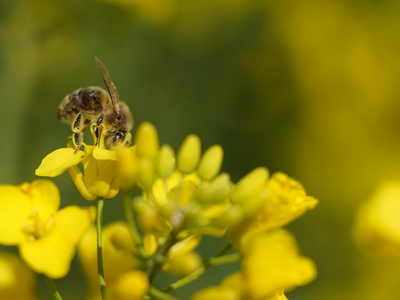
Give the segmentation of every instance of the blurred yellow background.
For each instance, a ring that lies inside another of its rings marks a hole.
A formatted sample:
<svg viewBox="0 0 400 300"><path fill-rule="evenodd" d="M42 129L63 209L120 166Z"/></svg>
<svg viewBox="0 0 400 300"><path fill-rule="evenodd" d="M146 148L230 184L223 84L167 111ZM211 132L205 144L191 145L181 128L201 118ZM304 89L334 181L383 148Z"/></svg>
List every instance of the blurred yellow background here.
<svg viewBox="0 0 400 300"><path fill-rule="evenodd" d="M387 258L366 256L352 242L351 230L357 208L384 179L400 177L400 2L392 0L280 0L140 0L66 1L32 0L22 1L2 0L0 4L0 182L16 184L35 179L34 171L45 155L66 144L70 128L56 120L57 107L63 98L77 88L103 84L93 57L98 56L107 67L123 100L130 106L137 125L146 119L156 125L162 143L169 143L175 150L189 133L199 134L204 149L219 142L226 152L222 171L230 172L234 182L257 166L267 166L271 172L282 171L302 182L309 193L320 200L319 206L287 227L296 235L303 254L315 260L320 273L315 282L287 294L289 300L350 299L400 299L400 264ZM85 283L75 259L72 274L56 282L65 298L83 299ZM63 206L73 203L84 205L91 204L81 198L67 173L54 179L61 191ZM122 205L119 197L106 203L105 223L122 217ZM53 299L40 277L38 291L41 299Z"/></svg>

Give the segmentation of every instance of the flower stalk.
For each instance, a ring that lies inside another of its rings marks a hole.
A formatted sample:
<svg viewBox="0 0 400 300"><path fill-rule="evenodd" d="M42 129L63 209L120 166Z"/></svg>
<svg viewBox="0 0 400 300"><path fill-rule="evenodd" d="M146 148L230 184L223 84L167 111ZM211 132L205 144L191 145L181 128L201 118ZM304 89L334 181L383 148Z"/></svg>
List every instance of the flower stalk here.
<svg viewBox="0 0 400 300"><path fill-rule="evenodd" d="M53 295L56 300L62 300L62 298L53 281L53 280L48 277L49 276L44 275L44 276L49 287Z"/></svg>
<svg viewBox="0 0 400 300"><path fill-rule="evenodd" d="M129 227L129 232L138 252L139 257L144 260L148 259L148 255L143 246L143 243L138 229L135 221L135 217L131 206L131 200L130 193L126 191L123 194L123 205L125 217Z"/></svg>
<svg viewBox="0 0 400 300"><path fill-rule="evenodd" d="M221 251L212 258L204 260L204 265L192 273L170 285L161 289L161 291L166 292L170 292L174 290L178 289L194 281L198 278L210 268L216 265L222 265L237 262L239 261L241 257L240 253L236 253L226 256L224 255L232 249L231 244L227 244Z"/></svg>
<svg viewBox="0 0 400 300"><path fill-rule="evenodd" d="M106 284L104 274L103 262L102 243L102 222L103 214L104 200L103 198L99 198L97 202L97 220L96 224L97 238L97 248L98 270L98 277L99 281L102 300L105 300L106 294Z"/></svg>

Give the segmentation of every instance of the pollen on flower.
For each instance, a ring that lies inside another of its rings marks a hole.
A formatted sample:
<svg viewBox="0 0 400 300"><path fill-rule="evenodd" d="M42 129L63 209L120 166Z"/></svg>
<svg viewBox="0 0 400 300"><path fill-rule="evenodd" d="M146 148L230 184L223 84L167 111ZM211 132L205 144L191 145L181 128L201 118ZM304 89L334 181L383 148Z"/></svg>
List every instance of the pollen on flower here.
<svg viewBox="0 0 400 300"><path fill-rule="evenodd" d="M51 212L49 216L47 221L44 221L38 209L36 208L32 208L31 212L28 216L28 219L24 223L22 230L26 234L29 241L34 241L39 239L44 236L51 231L55 223L55 212Z"/></svg>

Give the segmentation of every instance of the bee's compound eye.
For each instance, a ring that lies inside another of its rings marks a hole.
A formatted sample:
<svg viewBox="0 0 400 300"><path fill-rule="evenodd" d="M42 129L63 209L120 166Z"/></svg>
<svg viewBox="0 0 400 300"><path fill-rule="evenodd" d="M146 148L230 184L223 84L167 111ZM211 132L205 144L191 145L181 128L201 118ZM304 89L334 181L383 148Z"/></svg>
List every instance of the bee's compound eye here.
<svg viewBox="0 0 400 300"><path fill-rule="evenodd" d="M122 140L124 136L122 133L117 133L115 136L115 140Z"/></svg>

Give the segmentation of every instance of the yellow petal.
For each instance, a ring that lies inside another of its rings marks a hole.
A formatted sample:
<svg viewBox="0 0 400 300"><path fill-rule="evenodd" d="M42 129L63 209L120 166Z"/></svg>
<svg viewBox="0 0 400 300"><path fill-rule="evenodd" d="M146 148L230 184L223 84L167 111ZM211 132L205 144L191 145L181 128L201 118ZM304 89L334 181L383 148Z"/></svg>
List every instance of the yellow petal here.
<svg viewBox="0 0 400 300"><path fill-rule="evenodd" d="M104 167L100 172L99 176L97 178L91 190L90 189L91 194L96 196L98 197L107 198L111 198L115 196L118 192L118 188L114 186L112 186L112 182L117 166L116 162L111 160L106 163Z"/></svg>
<svg viewBox="0 0 400 300"><path fill-rule="evenodd" d="M83 160L85 156L84 152L80 151L74 154L75 149L69 148L62 148L54 151L46 156L42 161L37 170L36 168L35 174L38 176L43 176L54 177L59 175L66 171L69 168L78 164Z"/></svg>
<svg viewBox="0 0 400 300"><path fill-rule="evenodd" d="M26 237L22 230L32 209L32 202L30 196L24 192L20 187L11 185L0 185L0 243L7 245L16 245L22 242Z"/></svg>
<svg viewBox="0 0 400 300"><path fill-rule="evenodd" d="M49 180L40 179L32 182L30 190L30 194L32 198L32 202L34 207L39 211L44 221L46 222L52 213L58 211L60 204L60 196L59 191L57 187L53 182Z"/></svg>
<svg viewBox="0 0 400 300"><path fill-rule="evenodd" d="M117 155L117 151L113 150L108 150L97 147L94 147L93 153L93 157L97 160L111 160L116 161L118 157Z"/></svg>
<svg viewBox="0 0 400 300"><path fill-rule="evenodd" d="M93 156L93 151L86 156L82 163L83 163L84 175L84 179L85 185L88 191L91 191L91 189L95 183L97 179L99 172L98 167L100 164ZM92 151L95 147L91 146ZM100 163L102 164L105 162L103 161Z"/></svg>
<svg viewBox="0 0 400 300"><path fill-rule="evenodd" d="M75 166L72 167L68 169L68 170L72 179L82 196L87 200L94 200L97 198L96 196L91 194L88 190L85 183L85 179L81 171Z"/></svg>
<svg viewBox="0 0 400 300"><path fill-rule="evenodd" d="M269 297L273 294L284 289L290 289L307 284L316 278L316 267L312 260L306 257L300 255L295 238L286 230L281 229L270 233L261 235L246 243L242 263L242 269L245 288L248 294L250 299L261 299Z"/></svg>
<svg viewBox="0 0 400 300"><path fill-rule="evenodd" d="M77 243L85 232L93 222L95 217L95 209L93 206L86 209L81 208L77 206L70 206L58 211L53 229L45 236L35 241L26 242L20 245L20 254L23 259L35 272L44 274L51 278L60 278L65 276L69 271L71 261L75 253Z"/></svg>

